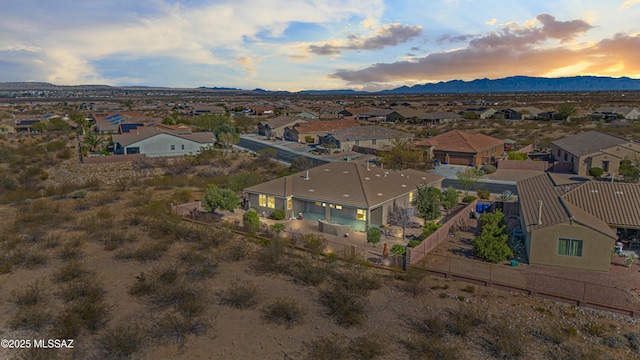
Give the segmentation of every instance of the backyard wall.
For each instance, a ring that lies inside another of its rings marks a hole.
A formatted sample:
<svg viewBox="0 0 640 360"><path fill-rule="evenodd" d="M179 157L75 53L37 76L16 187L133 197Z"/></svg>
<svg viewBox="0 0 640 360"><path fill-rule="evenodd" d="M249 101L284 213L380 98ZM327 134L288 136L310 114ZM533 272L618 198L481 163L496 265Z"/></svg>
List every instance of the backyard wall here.
<svg viewBox="0 0 640 360"><path fill-rule="evenodd" d="M121 155L99 156L88 156L82 157L82 164L102 164L109 163L124 162L131 161L131 162L143 160L147 157L143 154L131 154L127 155Z"/></svg>
<svg viewBox="0 0 640 360"><path fill-rule="evenodd" d="M543 172L549 168L549 163L545 161L533 161L527 160L523 161L517 160L499 160L497 164L497 168L503 170L513 169L514 170L535 170Z"/></svg>

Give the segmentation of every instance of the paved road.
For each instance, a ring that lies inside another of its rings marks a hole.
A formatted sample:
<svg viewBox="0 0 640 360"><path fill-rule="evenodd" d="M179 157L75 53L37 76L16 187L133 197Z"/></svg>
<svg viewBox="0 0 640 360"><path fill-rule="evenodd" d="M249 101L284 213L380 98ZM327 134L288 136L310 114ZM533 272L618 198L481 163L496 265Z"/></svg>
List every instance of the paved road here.
<svg viewBox="0 0 640 360"><path fill-rule="evenodd" d="M270 148L276 150L276 158L282 162L291 163L293 159L304 156L313 160L315 166L320 165L327 163L327 161L320 159L316 157L311 154L306 154L302 152L295 151L275 144L271 144L245 137L241 137L239 142L237 146L256 152L265 149Z"/></svg>
<svg viewBox="0 0 640 360"><path fill-rule="evenodd" d="M493 194L502 194L505 190L509 190L514 194L512 195L517 195L516 185L496 183L480 182L481 186L477 189L482 190L489 190ZM446 187L452 186L458 190L464 190L464 188L458 184L458 181L454 179L444 179L443 182L443 188L448 188Z"/></svg>

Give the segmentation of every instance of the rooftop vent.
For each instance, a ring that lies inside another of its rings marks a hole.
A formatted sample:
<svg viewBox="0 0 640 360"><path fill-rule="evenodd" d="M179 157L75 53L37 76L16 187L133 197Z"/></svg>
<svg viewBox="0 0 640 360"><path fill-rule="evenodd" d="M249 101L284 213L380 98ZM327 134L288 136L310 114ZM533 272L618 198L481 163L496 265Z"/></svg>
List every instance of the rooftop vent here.
<svg viewBox="0 0 640 360"><path fill-rule="evenodd" d="M405 188L408 186L406 184L402 184L401 187Z"/></svg>
<svg viewBox="0 0 640 360"><path fill-rule="evenodd" d="M326 172L330 171L330 169L326 168L323 170Z"/></svg>
<svg viewBox="0 0 640 360"><path fill-rule="evenodd" d="M366 180L370 180L370 178L368 177L363 178Z"/></svg>
<svg viewBox="0 0 640 360"><path fill-rule="evenodd" d="M350 172L348 171L343 171L342 173L344 174L348 174Z"/></svg>
<svg viewBox="0 0 640 360"><path fill-rule="evenodd" d="M341 196L346 197L350 197L350 194L344 194Z"/></svg>
<svg viewBox="0 0 640 360"><path fill-rule="evenodd" d="M594 189L590 190L591 193L598 193L598 190Z"/></svg>
<svg viewBox="0 0 640 360"><path fill-rule="evenodd" d="M311 192L315 192L315 189L310 189L307 191Z"/></svg>
<svg viewBox="0 0 640 360"><path fill-rule="evenodd" d="M378 177L382 176L379 174L374 175L377 177Z"/></svg>
<svg viewBox="0 0 640 360"><path fill-rule="evenodd" d="M306 174L306 175L304 179L305 180L309 180L309 172L307 169Z"/></svg>
<svg viewBox="0 0 640 360"><path fill-rule="evenodd" d="M377 193L378 196L383 196L383 193Z"/></svg>

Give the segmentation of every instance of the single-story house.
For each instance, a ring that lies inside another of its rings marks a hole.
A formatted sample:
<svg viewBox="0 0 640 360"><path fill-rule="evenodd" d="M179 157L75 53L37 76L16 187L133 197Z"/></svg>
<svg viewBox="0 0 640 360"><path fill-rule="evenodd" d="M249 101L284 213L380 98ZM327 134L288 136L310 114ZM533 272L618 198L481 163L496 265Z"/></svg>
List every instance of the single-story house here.
<svg viewBox="0 0 640 360"><path fill-rule="evenodd" d="M306 121L294 116L280 116L261 121L258 124L258 130L259 134L267 137L268 138L280 137L284 138L284 130L286 127L295 125L297 123L302 123L306 122Z"/></svg>
<svg viewBox="0 0 640 360"><path fill-rule="evenodd" d="M589 170L593 167L598 167L603 169L605 173L616 175L618 171L621 160L640 156L640 143L595 131L584 132L561 139L556 140L552 142L552 154L556 162L554 165L554 171L569 171L579 175L585 176L589 174Z"/></svg>
<svg viewBox="0 0 640 360"><path fill-rule="evenodd" d="M356 116L358 120L364 120L372 122L381 122L394 123L400 121L404 121L405 117L398 112L392 109L372 109L368 111L357 115Z"/></svg>
<svg viewBox="0 0 640 360"><path fill-rule="evenodd" d="M276 209L284 209L288 218L301 217L307 220L323 220L350 226L354 229L364 230L373 224L378 225L387 224L388 209L395 204L406 207L410 206L417 187L423 184L441 188L443 177L415 170L406 170L402 172L396 172L374 167L369 168L361 164L343 162L339 163L331 163L250 187L244 190L248 195L248 207L254 208L259 212L269 213Z"/></svg>
<svg viewBox="0 0 640 360"><path fill-rule="evenodd" d="M296 123L295 125L286 127L284 130L284 136L285 140L303 143L309 143L313 144L318 143L318 136L323 135L329 132L351 127L355 127L359 125L355 120L349 119L342 119L340 120L336 120L320 121ZM306 141L306 137L312 138L312 141Z"/></svg>
<svg viewBox="0 0 640 360"><path fill-rule="evenodd" d="M42 122L39 120L35 119L31 119L29 120L21 120L17 121L13 127L16 132L26 132L30 133L32 131L31 129L33 125Z"/></svg>
<svg viewBox="0 0 640 360"><path fill-rule="evenodd" d="M424 148L426 157L430 159L437 159L441 164L464 165L470 166L475 165L494 164L497 157L502 156L504 152L504 141L487 135L476 133L468 133L456 130L452 130L442 134L429 138L422 139L414 143L414 147Z"/></svg>
<svg viewBox="0 0 640 360"><path fill-rule="evenodd" d="M637 235L640 227L640 209L637 205L640 201L640 185L633 184L589 181L585 182L569 182L555 177L549 172L517 182L520 206L521 221L529 263L609 272L612 252L616 241L626 241L625 236L632 233Z"/></svg>
<svg viewBox="0 0 640 360"><path fill-rule="evenodd" d="M327 135L319 136L319 141L322 146L346 151L351 150L356 146L371 148L381 148L388 145L392 145L394 140L409 140L413 138L413 134L388 128L381 126L357 126L338 130L328 133Z"/></svg>
<svg viewBox="0 0 640 360"><path fill-rule="evenodd" d="M589 116L596 120L607 120L605 121L615 120L621 118L628 120L636 120L640 119L640 109L633 107L600 107Z"/></svg>
<svg viewBox="0 0 640 360"><path fill-rule="evenodd" d="M179 156L198 153L203 147L209 147L214 145L214 134L210 132L182 133L165 130L155 127L142 127L128 133L118 134L112 135L114 152L116 154L144 154L148 157Z"/></svg>
<svg viewBox="0 0 640 360"><path fill-rule="evenodd" d="M482 107L473 107L471 108L467 108L463 110L460 114L462 116L468 117L468 114L475 114L478 118L482 119L486 119L491 117L492 116L496 113L496 110L492 108Z"/></svg>

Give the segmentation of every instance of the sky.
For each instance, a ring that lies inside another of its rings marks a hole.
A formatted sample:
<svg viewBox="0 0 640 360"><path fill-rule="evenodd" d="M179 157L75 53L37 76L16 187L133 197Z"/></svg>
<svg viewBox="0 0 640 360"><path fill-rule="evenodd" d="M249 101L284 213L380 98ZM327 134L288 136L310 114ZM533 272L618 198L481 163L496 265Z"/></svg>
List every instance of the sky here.
<svg viewBox="0 0 640 360"><path fill-rule="evenodd" d="M519 75L553 77L587 75L640 78L640 0L245 0L0 0L0 82L41 81L62 85L99 84L118 86L134 85L191 88L203 86L296 91L304 90L349 89L372 91L451 80L493 79Z"/></svg>

